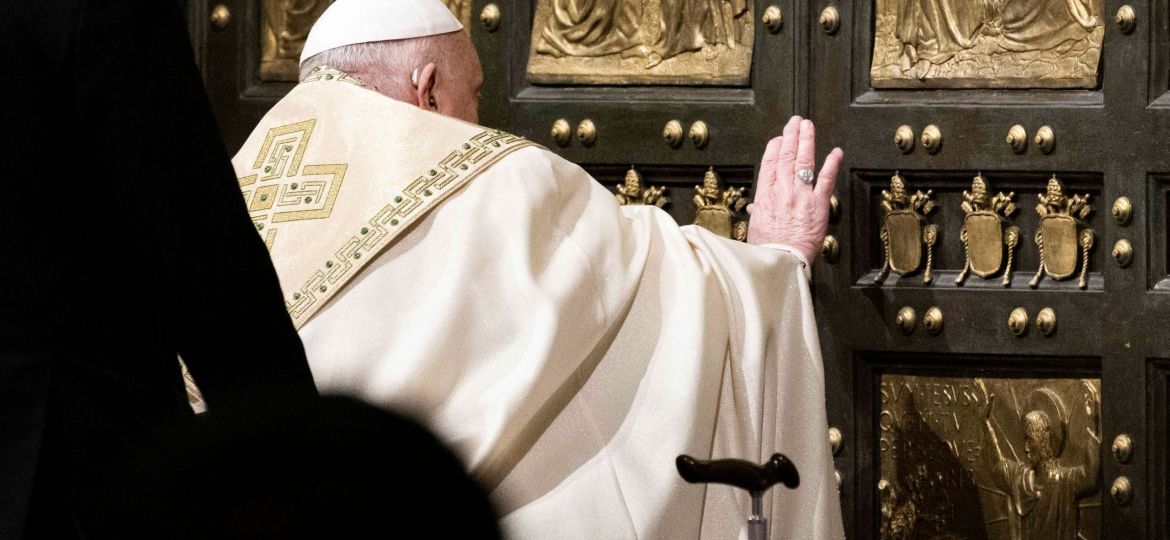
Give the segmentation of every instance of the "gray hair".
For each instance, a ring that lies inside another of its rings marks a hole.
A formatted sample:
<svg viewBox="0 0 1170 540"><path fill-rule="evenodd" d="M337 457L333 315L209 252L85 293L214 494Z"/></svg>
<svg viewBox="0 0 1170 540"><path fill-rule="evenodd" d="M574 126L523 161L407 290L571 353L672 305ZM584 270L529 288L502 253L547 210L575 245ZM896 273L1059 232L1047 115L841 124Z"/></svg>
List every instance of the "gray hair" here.
<svg viewBox="0 0 1170 540"><path fill-rule="evenodd" d="M327 50L310 57L300 66L300 79L304 79L315 69L321 66L328 66L358 77L381 93L396 99L405 99L414 93L411 77L413 70L420 69L428 63L434 62L440 78L451 76L459 59L455 43L456 32L418 38L351 44Z"/></svg>

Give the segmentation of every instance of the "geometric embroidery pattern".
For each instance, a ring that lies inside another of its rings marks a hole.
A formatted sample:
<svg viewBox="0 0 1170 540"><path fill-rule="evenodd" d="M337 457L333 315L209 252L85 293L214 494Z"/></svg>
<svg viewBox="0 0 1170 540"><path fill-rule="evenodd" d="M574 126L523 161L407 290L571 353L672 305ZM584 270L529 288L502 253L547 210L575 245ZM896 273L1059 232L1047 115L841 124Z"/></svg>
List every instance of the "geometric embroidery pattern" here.
<svg viewBox="0 0 1170 540"><path fill-rule="evenodd" d="M363 81L346 73L328 66L320 66L313 69L311 73L304 79L300 82L305 83L321 81L334 81L348 83L361 87L367 86Z"/></svg>
<svg viewBox="0 0 1170 540"><path fill-rule="evenodd" d="M439 202L494 163L515 150L536 144L522 137L496 130L485 130L475 135L452 151L435 165L418 176L369 218L364 226L340 242L331 259L326 262L286 300L286 307L298 330L317 310L406 228ZM314 122L310 121L274 129L270 134L271 140L286 140L289 134L301 134L292 138L304 144L311 134ZM334 198L345 174L345 165L322 165L315 171L330 171L331 179L321 186L322 193L332 190ZM315 213L299 209L296 219L309 219L327 216L332 207L328 194ZM300 162L296 144L287 144L286 148L275 142L278 152L282 147L291 167ZM256 163L280 163L271 156L278 154L263 150ZM253 216L267 215L266 200L261 202ZM265 174L275 175L277 165L269 165L275 168ZM264 176L251 183L262 184ZM305 166L305 174L312 174L309 166ZM304 189L304 180L297 187ZM273 223L281 222L274 216Z"/></svg>
<svg viewBox="0 0 1170 540"><path fill-rule="evenodd" d="M347 164L320 164L302 165L303 157L309 144L317 121L311 119L298 123L274 128L269 131L252 166L253 174L238 178L239 185L256 229L264 236L265 243L271 251L278 229L273 225L285 222L327 218L331 214L347 170Z"/></svg>

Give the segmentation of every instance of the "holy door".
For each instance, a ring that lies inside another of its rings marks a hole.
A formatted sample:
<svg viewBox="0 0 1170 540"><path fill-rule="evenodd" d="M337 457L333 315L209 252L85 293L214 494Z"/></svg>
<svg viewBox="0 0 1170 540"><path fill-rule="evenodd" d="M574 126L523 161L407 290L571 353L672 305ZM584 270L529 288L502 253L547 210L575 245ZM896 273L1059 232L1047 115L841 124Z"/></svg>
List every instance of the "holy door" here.
<svg viewBox="0 0 1170 540"><path fill-rule="evenodd" d="M829 422L849 538L1166 538L1170 372L1170 157L1170 0L1123 4L1114 0L774 0L459 0L446 3L466 22L482 58L486 78L480 121L524 136L584 166L625 204L658 204L682 223L697 223L733 238L741 236L762 147L794 113L817 122L820 157L835 145L846 149L830 230L814 274L814 295L827 375ZM193 40L230 150L235 150L263 113L292 86L303 34L328 0L190 1Z"/></svg>

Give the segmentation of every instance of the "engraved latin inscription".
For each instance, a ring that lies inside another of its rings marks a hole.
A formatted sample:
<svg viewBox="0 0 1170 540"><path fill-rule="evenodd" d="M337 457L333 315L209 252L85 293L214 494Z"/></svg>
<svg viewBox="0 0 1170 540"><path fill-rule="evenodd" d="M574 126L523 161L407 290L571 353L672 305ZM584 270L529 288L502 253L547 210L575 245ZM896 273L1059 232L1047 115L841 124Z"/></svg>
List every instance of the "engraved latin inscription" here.
<svg viewBox="0 0 1170 540"><path fill-rule="evenodd" d="M1031 379L927 377L903 375L883 375L880 385L879 439L880 477L877 487L880 504L880 536L886 539L935 538L1070 539L1098 537L1100 510L1099 434L1100 382L1096 379Z"/></svg>

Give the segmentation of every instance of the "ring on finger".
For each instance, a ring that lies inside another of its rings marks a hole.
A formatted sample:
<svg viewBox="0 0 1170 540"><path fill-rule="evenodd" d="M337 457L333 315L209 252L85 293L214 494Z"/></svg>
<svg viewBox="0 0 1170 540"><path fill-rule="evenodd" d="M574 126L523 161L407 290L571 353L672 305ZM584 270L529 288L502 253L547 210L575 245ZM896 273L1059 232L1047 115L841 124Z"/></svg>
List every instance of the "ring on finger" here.
<svg viewBox="0 0 1170 540"><path fill-rule="evenodd" d="M798 180L802 183L807 185L811 185L815 183L815 176L813 171L811 168L803 167L796 170L796 176Z"/></svg>

